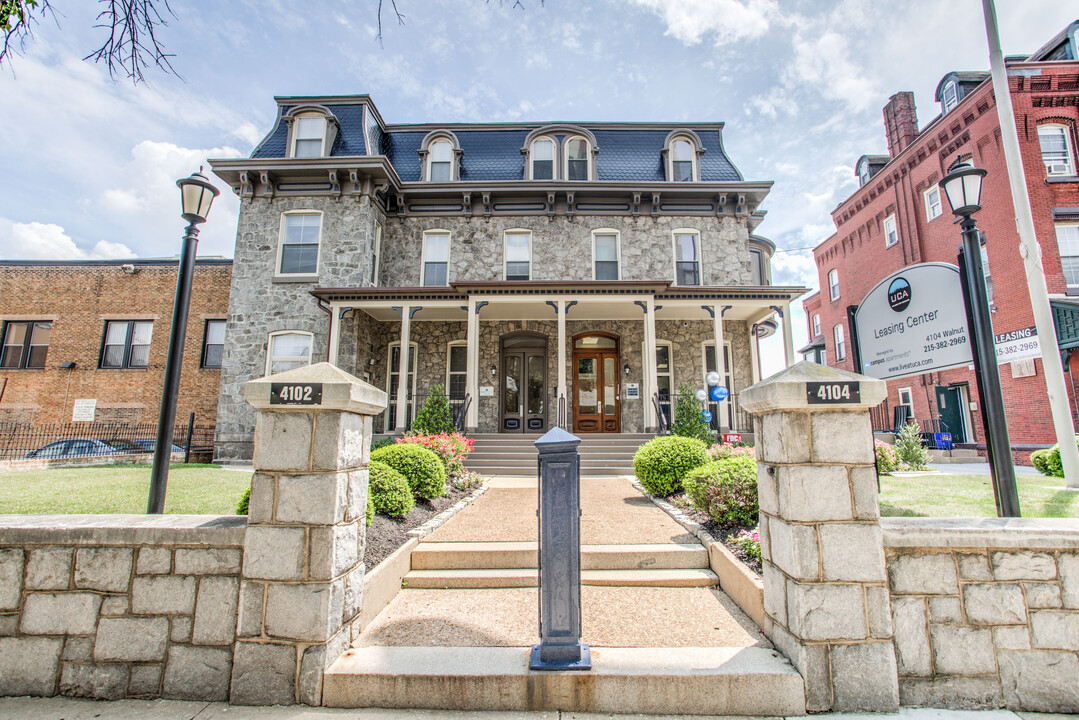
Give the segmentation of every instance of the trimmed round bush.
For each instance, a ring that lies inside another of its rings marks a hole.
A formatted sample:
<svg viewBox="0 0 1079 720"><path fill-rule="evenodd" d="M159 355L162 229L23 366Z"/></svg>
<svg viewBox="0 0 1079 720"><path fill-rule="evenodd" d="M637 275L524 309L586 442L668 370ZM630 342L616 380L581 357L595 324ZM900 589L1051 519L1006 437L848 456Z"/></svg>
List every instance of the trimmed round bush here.
<svg viewBox="0 0 1079 720"><path fill-rule="evenodd" d="M1033 451L1030 455L1030 459L1031 463L1038 471L1044 475L1051 476L1052 474L1049 467L1049 458L1051 453L1051 449L1041 449ZM1057 454L1059 458L1059 449L1057 446Z"/></svg>
<svg viewBox="0 0 1079 720"><path fill-rule="evenodd" d="M754 526L758 522L757 465L755 459L745 456L733 456L712 462L689 471L683 479L683 485L694 506L705 512L719 525Z"/></svg>
<svg viewBox="0 0 1079 720"><path fill-rule="evenodd" d="M444 465L438 454L420 445L408 443L398 443L392 446L383 447L371 453L371 460L381 462L391 467L405 477L414 495L419 498L433 499L445 494L447 477Z"/></svg>
<svg viewBox="0 0 1079 720"><path fill-rule="evenodd" d="M654 438L639 448L634 457L635 474L645 488L653 495L666 497L680 490L682 486L682 479L689 471L708 463L709 458L706 444L698 439L672 435Z"/></svg>
<svg viewBox="0 0 1079 720"><path fill-rule="evenodd" d="M369 497L377 514L393 517L399 517L405 515L414 508L415 502L406 478L389 465L373 459L369 465Z"/></svg>
<svg viewBox="0 0 1079 720"><path fill-rule="evenodd" d="M239 500L237 506L236 515L248 515L249 502L251 489L249 485L244 491Z"/></svg>
<svg viewBox="0 0 1079 720"><path fill-rule="evenodd" d="M376 513L373 499L369 491L366 511L365 524L366 526L370 526Z"/></svg>

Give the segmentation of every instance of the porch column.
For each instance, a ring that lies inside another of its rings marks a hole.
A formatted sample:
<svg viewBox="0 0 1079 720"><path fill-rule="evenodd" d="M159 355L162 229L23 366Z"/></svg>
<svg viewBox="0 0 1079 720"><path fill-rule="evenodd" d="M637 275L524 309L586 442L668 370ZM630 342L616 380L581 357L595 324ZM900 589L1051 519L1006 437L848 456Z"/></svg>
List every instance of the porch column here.
<svg viewBox="0 0 1079 720"><path fill-rule="evenodd" d="M340 325L339 310L336 306L331 305L330 310L330 319L327 358L327 362L334 366L338 366Z"/></svg>
<svg viewBox="0 0 1079 720"><path fill-rule="evenodd" d="M558 362L558 398L566 397L567 405L567 415L568 413L568 399L566 360L566 301L561 299L557 301Z"/></svg>
<svg viewBox="0 0 1079 720"><path fill-rule="evenodd" d="M411 306L405 304L401 309L401 330L398 375L399 381L396 400L396 432L403 433L407 428L407 420L408 398L410 386L408 380L408 362L410 339Z"/></svg>
<svg viewBox="0 0 1079 720"><path fill-rule="evenodd" d="M788 302L783 305L781 314L783 322L785 361L785 367L789 368L795 364L795 350L793 344L790 304Z"/></svg>
<svg viewBox="0 0 1079 720"><path fill-rule="evenodd" d="M654 296L648 296L645 302L645 373L647 380L647 397L641 399L646 405L646 418L651 417L652 421L650 427L646 421L645 432L656 432L659 427L658 419L655 414L655 410L651 404L652 394L657 392L658 382L656 362L656 339L655 316L655 303Z"/></svg>
<svg viewBox="0 0 1079 720"><path fill-rule="evenodd" d="M714 341L716 364L716 370L719 374L721 383L725 382L724 353L724 340L722 315L725 307L717 304L712 306L713 312ZM724 400L718 404L718 411L720 415L718 422L721 431L725 428L729 431L728 412L728 402ZM733 387L727 390L733 392ZM733 371L732 373L732 385L733 383Z"/></svg>
<svg viewBox="0 0 1079 720"><path fill-rule="evenodd" d="M760 381L760 377L758 353L757 322L747 323L749 329L750 341L751 379L753 385Z"/></svg>
<svg viewBox="0 0 1079 720"><path fill-rule="evenodd" d="M475 433L478 428L478 409L479 399L478 384L479 370L478 366L479 358L478 338L479 328L479 323L476 299L469 297L467 311L466 353L466 391L471 401L466 413L466 433Z"/></svg>

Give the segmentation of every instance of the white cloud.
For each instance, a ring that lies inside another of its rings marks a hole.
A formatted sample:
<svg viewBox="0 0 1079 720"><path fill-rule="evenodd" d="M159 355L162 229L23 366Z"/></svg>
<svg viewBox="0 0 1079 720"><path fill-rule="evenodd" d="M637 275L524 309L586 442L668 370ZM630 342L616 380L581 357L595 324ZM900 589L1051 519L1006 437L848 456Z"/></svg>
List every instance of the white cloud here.
<svg viewBox="0 0 1079 720"><path fill-rule="evenodd" d="M865 109L876 101L875 84L867 75L864 65L852 62L850 58L851 53L847 38L833 31L827 31L820 34L814 34L808 39L799 33L793 40L794 56L787 70L797 82L815 85L826 98L843 101L855 110Z"/></svg>
<svg viewBox="0 0 1079 720"><path fill-rule="evenodd" d="M246 121L231 131L231 135L243 141L244 143L253 147L262 140L266 133L266 129L260 128L250 121Z"/></svg>
<svg viewBox="0 0 1079 720"><path fill-rule="evenodd" d="M123 258L130 258L136 256L134 252L124 244L104 241L99 241L88 250L79 247L60 225L37 222L16 222L0 219L0 255L6 258L41 260L77 260Z"/></svg>
<svg viewBox="0 0 1079 720"><path fill-rule="evenodd" d="M660 16L666 24L666 34L679 40L686 45L697 45L706 37L713 37L716 45L720 46L745 39L756 39L761 37L769 30L771 23L779 14L779 4L774 0L630 0L635 4L647 9Z"/></svg>

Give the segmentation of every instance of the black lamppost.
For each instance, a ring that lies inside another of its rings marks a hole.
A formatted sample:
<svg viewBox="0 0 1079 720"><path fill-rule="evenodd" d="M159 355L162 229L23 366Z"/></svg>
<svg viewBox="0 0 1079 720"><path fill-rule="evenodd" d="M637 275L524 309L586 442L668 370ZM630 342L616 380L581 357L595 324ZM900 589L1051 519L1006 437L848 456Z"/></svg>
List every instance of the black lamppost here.
<svg viewBox="0 0 1079 720"><path fill-rule="evenodd" d="M958 259L971 337L981 409L998 517L1020 517L1020 510L1013 461L1005 413L989 304L984 279L979 232L972 214L979 212L982 180L988 172L961 161L953 165L940 183L956 216L961 218L962 243Z"/></svg>
<svg viewBox="0 0 1079 720"><path fill-rule="evenodd" d="M147 513L152 514L163 514L168 471L170 462L177 399L180 382L189 306L197 247L198 225L205 222L213 199L220 193L201 172L176 182L181 191L182 219L189 221L182 242L168 351L165 368L165 377L160 408Z"/></svg>

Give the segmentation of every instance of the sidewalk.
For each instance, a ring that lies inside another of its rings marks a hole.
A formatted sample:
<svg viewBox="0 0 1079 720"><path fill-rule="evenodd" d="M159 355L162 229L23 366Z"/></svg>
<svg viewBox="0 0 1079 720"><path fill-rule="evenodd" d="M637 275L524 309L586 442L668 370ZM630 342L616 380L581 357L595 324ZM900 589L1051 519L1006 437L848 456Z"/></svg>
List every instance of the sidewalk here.
<svg viewBox="0 0 1079 720"><path fill-rule="evenodd" d="M935 471L943 474L964 475L991 475L989 463L950 463L936 464L930 463L930 467ZM1039 471L1032 467L1026 466L1014 465L1016 475L1031 475L1035 476L1040 475Z"/></svg>

